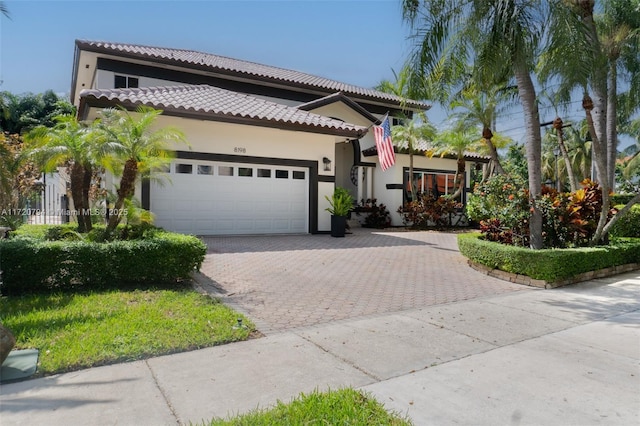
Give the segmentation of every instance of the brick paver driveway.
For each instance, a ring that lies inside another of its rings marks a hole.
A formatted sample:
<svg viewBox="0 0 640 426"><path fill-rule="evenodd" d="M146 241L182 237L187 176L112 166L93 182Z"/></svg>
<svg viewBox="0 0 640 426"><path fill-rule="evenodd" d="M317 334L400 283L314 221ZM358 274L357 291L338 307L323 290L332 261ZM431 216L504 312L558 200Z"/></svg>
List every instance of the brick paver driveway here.
<svg viewBox="0 0 640 426"><path fill-rule="evenodd" d="M354 233L341 239L326 235L204 237L208 252L199 280L205 289L235 308L248 315L264 334L350 318L394 312L526 289L522 286L513 284L483 275L468 266L464 257L457 251L456 234L433 232L379 232L366 229L354 229Z"/></svg>

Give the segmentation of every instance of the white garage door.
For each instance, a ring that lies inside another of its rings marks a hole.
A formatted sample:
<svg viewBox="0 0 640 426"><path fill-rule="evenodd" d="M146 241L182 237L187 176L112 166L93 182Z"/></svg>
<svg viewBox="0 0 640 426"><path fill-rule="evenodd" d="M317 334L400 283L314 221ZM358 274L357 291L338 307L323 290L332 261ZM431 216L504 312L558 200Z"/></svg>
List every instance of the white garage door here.
<svg viewBox="0 0 640 426"><path fill-rule="evenodd" d="M172 162L168 178L163 184L151 183L150 208L155 215L156 225L175 232L203 235L291 233L308 233L308 208L309 169L300 167L200 161L178 159Z"/></svg>

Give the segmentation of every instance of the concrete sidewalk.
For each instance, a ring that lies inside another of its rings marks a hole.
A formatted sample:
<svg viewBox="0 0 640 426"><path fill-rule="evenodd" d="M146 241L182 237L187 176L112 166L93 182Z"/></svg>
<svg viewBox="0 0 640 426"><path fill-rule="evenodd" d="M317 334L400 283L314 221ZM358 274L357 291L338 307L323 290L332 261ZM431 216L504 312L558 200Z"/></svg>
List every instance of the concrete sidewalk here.
<svg viewBox="0 0 640 426"><path fill-rule="evenodd" d="M0 395L0 424L5 425L170 425L194 423L270 405L311 390L350 386L368 391L389 408L408 415L418 425L509 425L513 424L640 425L640 273L635 272L554 290L523 291L390 314L353 319L284 332L249 341L142 361L96 368L1 386Z"/></svg>

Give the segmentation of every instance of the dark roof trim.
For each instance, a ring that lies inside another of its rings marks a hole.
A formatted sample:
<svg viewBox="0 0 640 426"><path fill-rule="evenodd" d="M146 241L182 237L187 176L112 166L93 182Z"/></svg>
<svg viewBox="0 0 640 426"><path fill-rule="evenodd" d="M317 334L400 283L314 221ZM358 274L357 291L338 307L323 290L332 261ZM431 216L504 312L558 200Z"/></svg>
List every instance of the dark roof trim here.
<svg viewBox="0 0 640 426"><path fill-rule="evenodd" d="M488 163L491 157L483 155L469 152L465 152L464 157L465 161L474 162ZM377 148L376 146L361 150L364 157L378 156ZM452 154L446 154L443 156L437 156L437 158L441 158L457 160L457 156ZM398 148L394 146L394 152L397 154L409 154L405 152L399 152ZM421 155L425 155L427 151L417 151L416 153Z"/></svg>
<svg viewBox="0 0 640 426"><path fill-rule="evenodd" d="M380 124L381 120L376 117L364 108L347 96L342 92L338 92L331 95L308 102L297 106L298 109L309 111L328 105L339 102L343 103L370 121L375 124Z"/></svg>

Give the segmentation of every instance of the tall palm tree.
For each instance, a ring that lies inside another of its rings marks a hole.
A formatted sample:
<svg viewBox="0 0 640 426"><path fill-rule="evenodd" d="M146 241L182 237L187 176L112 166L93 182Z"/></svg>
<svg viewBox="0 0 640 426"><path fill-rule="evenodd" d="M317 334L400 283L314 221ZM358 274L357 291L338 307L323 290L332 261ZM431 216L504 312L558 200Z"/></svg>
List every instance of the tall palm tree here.
<svg viewBox="0 0 640 426"><path fill-rule="evenodd" d="M26 137L31 155L37 163L41 165L45 173L65 165L70 167L70 188L74 207L78 221L78 231L82 233L92 230L89 193L93 169L96 160L97 142L95 130L90 126L78 121L76 117L71 115L63 115L56 117L56 124L52 129L41 125L29 132Z"/></svg>
<svg viewBox="0 0 640 426"><path fill-rule="evenodd" d="M547 15L544 2L534 2L522 0L403 0L403 17L412 27L415 45L411 61L417 74L442 77L446 85L450 78L459 78L460 72L442 72L443 67L453 71L459 69L460 59L473 59L475 71L482 79L492 74L509 75L515 78L524 115L529 178L530 203L532 211L530 222L531 248L542 249L542 214L536 203L541 194L541 134L536 92L531 75Z"/></svg>
<svg viewBox="0 0 640 426"><path fill-rule="evenodd" d="M106 233L111 234L120 222L122 217L121 213L126 201L133 197L136 184L141 176L149 172L154 168L166 163L170 160L171 154L169 150L171 143L186 143L185 135L177 128L169 127L154 129L158 116L163 112L146 106L139 106L134 114L124 109L109 109L103 110L100 128L105 135L110 151L116 160L108 163L110 170L121 176L114 208L115 214L110 215Z"/></svg>

